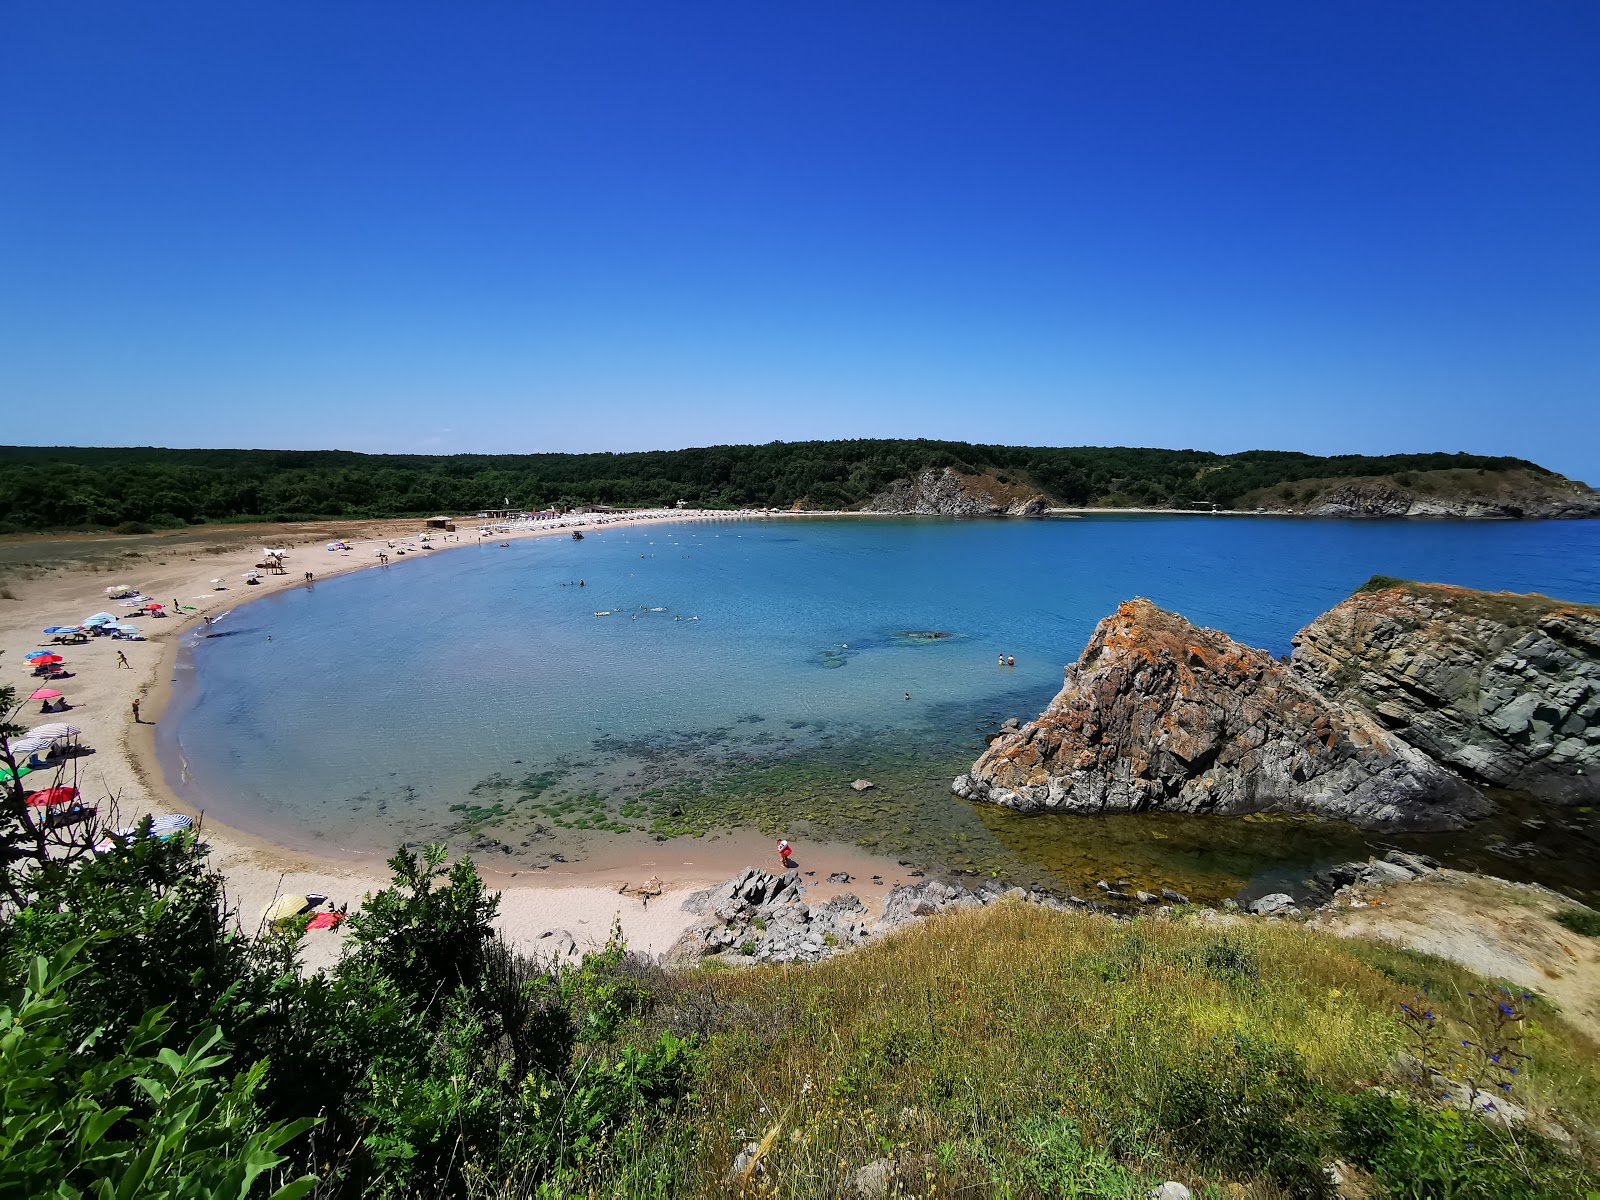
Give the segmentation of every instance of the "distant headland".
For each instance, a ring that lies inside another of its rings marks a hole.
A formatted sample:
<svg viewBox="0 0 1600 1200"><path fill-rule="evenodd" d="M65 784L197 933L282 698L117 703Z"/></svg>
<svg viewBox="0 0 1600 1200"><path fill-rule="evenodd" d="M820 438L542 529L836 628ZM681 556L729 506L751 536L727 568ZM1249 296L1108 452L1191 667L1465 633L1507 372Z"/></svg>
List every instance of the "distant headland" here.
<svg viewBox="0 0 1600 1200"><path fill-rule="evenodd" d="M1034 515L1065 509L1267 512L1312 516L1417 517L1516 519L1600 517L1600 493L1525 459L1444 453L1319 456L1289 451L1248 451L1234 454L1148 448L1004 446L918 439L789 442L626 453L398 455L329 451L72 447L0 447L0 530L157 528L214 522L417 516L435 513L593 505L752 508L962 516Z"/></svg>

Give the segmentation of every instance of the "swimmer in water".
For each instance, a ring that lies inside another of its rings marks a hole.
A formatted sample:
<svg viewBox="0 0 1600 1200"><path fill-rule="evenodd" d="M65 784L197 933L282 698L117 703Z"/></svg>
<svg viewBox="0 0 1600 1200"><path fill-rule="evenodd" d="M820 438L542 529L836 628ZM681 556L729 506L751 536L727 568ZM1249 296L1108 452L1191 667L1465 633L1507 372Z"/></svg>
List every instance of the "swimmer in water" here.
<svg viewBox="0 0 1600 1200"><path fill-rule="evenodd" d="M911 699L911 695L909 691L904 693L905 700L909 701Z"/></svg>
<svg viewBox="0 0 1600 1200"><path fill-rule="evenodd" d="M1014 667L1015 663L1014 656L1007 656L1007 660L1006 665L1009 667Z"/></svg>
<svg viewBox="0 0 1600 1200"><path fill-rule="evenodd" d="M998 655L998 660L997 665L1004 666L1005 664L1005 654Z"/></svg>

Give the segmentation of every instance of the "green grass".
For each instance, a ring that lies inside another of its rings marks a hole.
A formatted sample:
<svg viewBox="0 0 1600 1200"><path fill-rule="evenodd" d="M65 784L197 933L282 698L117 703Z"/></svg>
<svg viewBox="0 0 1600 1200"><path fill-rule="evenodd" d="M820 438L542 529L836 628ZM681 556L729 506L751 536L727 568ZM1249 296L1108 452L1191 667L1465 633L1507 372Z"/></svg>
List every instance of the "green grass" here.
<svg viewBox="0 0 1600 1200"><path fill-rule="evenodd" d="M1360 1158L1393 1195L1421 1195L1408 1180L1453 1178L1456 1197L1581 1195L1595 1186L1592 1130L1600 1120L1595 1048L1534 1001L1522 1045L1530 1057L1514 1088L1517 1101L1538 1115L1554 1113L1578 1136L1576 1157L1524 1130L1513 1141L1466 1120L1373 1093L1408 1043L1399 1008L1425 986L1453 1037L1484 981L1437 959L1335 940L1291 925L1256 924L1231 930L1145 919L1131 924L1005 904L921 923L885 941L812 967L764 967L690 975L657 1016L695 1012L702 1037L686 1195L722 1196L729 1163L745 1140L767 1140L767 1174L749 1182L748 1195L837 1196L850 1172L885 1155L905 1164L904 1195L1134 1196L1167 1177L1216 1189L1239 1183L1256 1196L1322 1196L1322 1163L1337 1155Z"/></svg>

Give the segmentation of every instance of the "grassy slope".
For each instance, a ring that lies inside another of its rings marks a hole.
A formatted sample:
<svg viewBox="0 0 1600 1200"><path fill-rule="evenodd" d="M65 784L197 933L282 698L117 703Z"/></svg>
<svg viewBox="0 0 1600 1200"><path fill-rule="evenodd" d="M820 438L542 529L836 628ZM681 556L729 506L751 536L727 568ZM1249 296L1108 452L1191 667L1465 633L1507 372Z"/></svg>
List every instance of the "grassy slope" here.
<svg viewBox="0 0 1600 1200"><path fill-rule="evenodd" d="M1561 600L1537 593L1489 592L1453 585L1420 582L1376 574L1356 590L1356 595L1379 593L1390 590L1399 590L1431 600L1445 603L1465 615L1495 621L1516 630L1532 629L1545 617L1560 610L1600 616L1600 607Z"/></svg>
<svg viewBox="0 0 1600 1200"><path fill-rule="evenodd" d="M1427 985L1440 1012L1466 1013L1483 981L1436 959L1318 935L1293 925L1259 922L1224 931L1187 922L1109 920L1001 905L924 922L869 948L808 968L765 968L697 974L672 1007L708 1029L687 1182L691 1195L725 1195L724 1175L739 1145L769 1133L768 1173L749 1182L747 1195L835 1196L846 1174L885 1154L913 1164L904 1194L1136 1196L1163 1177L1213 1185L1215 1196L1241 1181L1258 1197L1292 1193L1305 1165L1338 1150L1333 1093L1352 1094L1378 1079L1406 1043L1399 1007ZM1596 1049L1534 998L1525 1047L1533 1057L1516 1088L1519 1101L1579 1128L1600 1124ZM1561 1187L1576 1186L1577 1163L1566 1161Z"/></svg>

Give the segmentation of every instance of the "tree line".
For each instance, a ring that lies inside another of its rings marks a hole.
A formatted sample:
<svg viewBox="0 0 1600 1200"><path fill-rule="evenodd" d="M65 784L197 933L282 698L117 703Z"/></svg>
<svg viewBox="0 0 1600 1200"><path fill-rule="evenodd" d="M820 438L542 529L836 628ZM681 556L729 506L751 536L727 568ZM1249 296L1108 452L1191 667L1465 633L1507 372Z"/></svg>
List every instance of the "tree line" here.
<svg viewBox="0 0 1600 1200"><path fill-rule="evenodd" d="M1001 446L917 439L813 441L628 453L397 455L326 451L65 447L0 447L0 531L147 524L156 528L217 521L416 516L507 507L532 509L581 505L658 506L684 500L695 506L836 509L856 507L895 481L928 469L950 467L1034 489L1059 505L1229 506L1253 490L1303 480L1450 469L1548 471L1524 459L1454 453L1319 456L1289 451L1249 451L1228 455L1190 449Z"/></svg>

